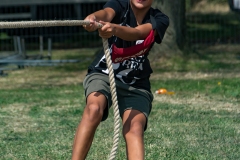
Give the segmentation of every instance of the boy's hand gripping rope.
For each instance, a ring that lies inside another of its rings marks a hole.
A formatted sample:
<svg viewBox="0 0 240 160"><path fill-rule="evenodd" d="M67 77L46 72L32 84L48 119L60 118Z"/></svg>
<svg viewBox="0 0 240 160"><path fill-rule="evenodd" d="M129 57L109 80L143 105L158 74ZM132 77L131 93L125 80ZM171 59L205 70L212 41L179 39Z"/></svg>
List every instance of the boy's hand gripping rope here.
<svg viewBox="0 0 240 160"><path fill-rule="evenodd" d="M116 92L116 87L113 69L112 64L109 47L108 48L108 43L107 39L102 38L103 45L106 59L109 72L109 76L110 86L112 96L114 115L114 128L113 145L109 156L109 160L111 160L115 159L117 152L118 145L119 141L120 121L120 118L118 106L118 102ZM28 21L8 22L0 22L0 29L20 28L24 28L43 27L64 26L74 26L89 25L90 23L89 21L79 20L56 20L52 21ZM100 28L103 26L99 22L98 27Z"/></svg>

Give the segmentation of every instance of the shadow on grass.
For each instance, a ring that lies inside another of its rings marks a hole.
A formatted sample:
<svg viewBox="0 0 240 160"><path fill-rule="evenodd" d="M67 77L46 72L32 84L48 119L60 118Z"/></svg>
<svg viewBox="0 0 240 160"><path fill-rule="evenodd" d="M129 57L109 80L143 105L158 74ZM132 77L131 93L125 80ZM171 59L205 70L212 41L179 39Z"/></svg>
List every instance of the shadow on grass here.
<svg viewBox="0 0 240 160"><path fill-rule="evenodd" d="M205 14L197 13L189 14L186 16L187 26L187 33L188 43L192 44L201 43L209 44L222 43L232 43L230 42L239 43L240 41L240 16L239 14L235 14L230 12L231 13L225 14L215 14L217 13Z"/></svg>
<svg viewBox="0 0 240 160"><path fill-rule="evenodd" d="M196 49L194 48L188 47L184 50L182 55L171 55L168 57L161 57L159 62L155 60L151 62L153 67L154 71L161 72L220 72L233 72L239 73L240 69L240 46L236 45L222 45L218 44L220 45L214 45L210 46L204 45L201 46Z"/></svg>

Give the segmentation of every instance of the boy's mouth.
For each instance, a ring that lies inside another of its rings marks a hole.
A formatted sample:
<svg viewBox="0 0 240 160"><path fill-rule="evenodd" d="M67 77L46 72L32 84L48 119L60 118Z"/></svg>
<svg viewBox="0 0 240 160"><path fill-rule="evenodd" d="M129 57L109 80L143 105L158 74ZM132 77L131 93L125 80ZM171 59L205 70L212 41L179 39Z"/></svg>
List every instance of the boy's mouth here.
<svg viewBox="0 0 240 160"><path fill-rule="evenodd" d="M147 1L145 0L137 0L138 3L141 3Z"/></svg>

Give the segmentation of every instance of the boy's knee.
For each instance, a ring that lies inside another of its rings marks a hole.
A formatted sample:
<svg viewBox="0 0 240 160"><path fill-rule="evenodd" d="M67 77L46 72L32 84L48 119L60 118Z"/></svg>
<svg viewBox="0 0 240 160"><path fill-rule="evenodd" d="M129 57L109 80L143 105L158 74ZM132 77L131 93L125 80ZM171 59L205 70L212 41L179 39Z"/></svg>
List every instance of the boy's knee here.
<svg viewBox="0 0 240 160"><path fill-rule="evenodd" d="M95 120L100 121L102 118L103 114L103 110L96 104L90 104L86 106L85 111L86 119L87 117L89 121L97 121Z"/></svg>
<svg viewBox="0 0 240 160"><path fill-rule="evenodd" d="M129 125L124 125L123 127L123 131L122 133L125 138L127 137L125 136L134 136L138 137L140 136L142 137L144 133L144 128L143 124L142 124L139 122L135 122Z"/></svg>

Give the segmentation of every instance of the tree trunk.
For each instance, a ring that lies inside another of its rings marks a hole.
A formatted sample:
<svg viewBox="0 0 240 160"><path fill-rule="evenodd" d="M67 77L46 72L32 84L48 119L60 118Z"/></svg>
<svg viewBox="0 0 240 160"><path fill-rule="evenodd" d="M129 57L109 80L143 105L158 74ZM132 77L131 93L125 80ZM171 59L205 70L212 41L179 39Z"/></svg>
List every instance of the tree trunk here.
<svg viewBox="0 0 240 160"><path fill-rule="evenodd" d="M153 6L154 8L158 8L159 9L170 18L170 24L166 32L163 40L161 44L159 45L154 45L154 46L153 50L154 54L160 53L158 54L163 54L168 55L172 53L180 53L184 46L185 42L185 28L186 30L185 23L185 0L155 0Z"/></svg>

